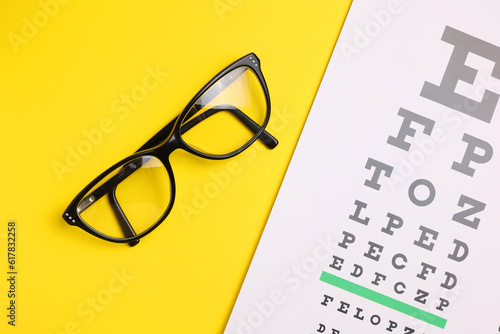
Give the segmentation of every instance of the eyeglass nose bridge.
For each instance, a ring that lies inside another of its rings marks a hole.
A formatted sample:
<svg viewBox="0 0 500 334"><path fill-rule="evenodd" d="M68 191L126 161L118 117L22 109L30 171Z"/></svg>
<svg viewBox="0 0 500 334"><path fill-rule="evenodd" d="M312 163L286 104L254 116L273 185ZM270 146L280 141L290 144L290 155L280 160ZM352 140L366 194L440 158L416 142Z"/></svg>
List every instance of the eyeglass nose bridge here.
<svg viewBox="0 0 500 334"><path fill-rule="evenodd" d="M178 131L174 131L165 141L164 143L158 146L155 150L155 155L165 164L169 164L169 160L168 160L170 156L174 151L178 149L182 149L187 150L187 145L181 140L180 135Z"/></svg>

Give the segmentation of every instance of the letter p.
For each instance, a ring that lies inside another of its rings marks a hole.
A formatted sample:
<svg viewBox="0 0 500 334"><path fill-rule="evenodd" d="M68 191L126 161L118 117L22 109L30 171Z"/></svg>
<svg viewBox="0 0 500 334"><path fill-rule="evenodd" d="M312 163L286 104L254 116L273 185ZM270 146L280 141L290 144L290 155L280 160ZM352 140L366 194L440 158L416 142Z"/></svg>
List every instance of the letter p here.
<svg viewBox="0 0 500 334"><path fill-rule="evenodd" d="M487 142L477 138L465 133L463 136L462 140L468 144L463 158L461 163L453 162L452 169L468 176L473 177L475 170L474 168L470 167L471 162L475 162L481 164L486 163L490 161L493 155L493 149L491 145ZM483 151L478 153L476 149Z"/></svg>

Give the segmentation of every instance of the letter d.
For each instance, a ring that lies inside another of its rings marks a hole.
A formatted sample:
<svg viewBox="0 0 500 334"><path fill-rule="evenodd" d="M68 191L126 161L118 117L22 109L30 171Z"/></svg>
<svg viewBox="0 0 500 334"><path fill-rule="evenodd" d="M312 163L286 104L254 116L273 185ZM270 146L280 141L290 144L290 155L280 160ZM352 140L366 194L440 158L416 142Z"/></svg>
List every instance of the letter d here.
<svg viewBox="0 0 500 334"><path fill-rule="evenodd" d="M21 20L24 24L21 30L22 36L29 39L35 37L39 30L38 29L38 28L25 17L24 16Z"/></svg>
<svg viewBox="0 0 500 334"><path fill-rule="evenodd" d="M209 201L206 196L205 196L196 188L195 187L194 192L195 194L193 198L193 205L196 209L201 210L207 207L209 203Z"/></svg>
<svg viewBox="0 0 500 334"><path fill-rule="evenodd" d="M275 308L272 302L268 300L265 300L261 302L254 302L255 307L266 317L269 318L273 313Z"/></svg>
<svg viewBox="0 0 500 334"><path fill-rule="evenodd" d="M459 240L455 239L454 242L456 245L453 254L448 254L448 258L453 260L457 262L461 262L465 260L467 258L469 251L468 245L465 243Z"/></svg>
<svg viewBox="0 0 500 334"><path fill-rule="evenodd" d="M354 37L354 45L358 48L362 49L366 47L370 44L370 39L361 29L357 28L355 30L356 33Z"/></svg>
<svg viewBox="0 0 500 334"><path fill-rule="evenodd" d="M69 146L66 146L66 149L68 153L66 156L66 161L67 165L74 168L78 166L81 163L82 159L80 155L73 149Z"/></svg>
<svg viewBox="0 0 500 334"><path fill-rule="evenodd" d="M445 272L446 278L445 282L440 285L440 286L449 290L453 289L456 285L458 281L456 275L453 274L448 272Z"/></svg>
<svg viewBox="0 0 500 334"><path fill-rule="evenodd" d="M220 188L224 188L229 184L230 180L230 175L225 171L219 171L221 172L213 173L214 172L209 173L209 174L214 181L218 184Z"/></svg>
<svg viewBox="0 0 500 334"><path fill-rule="evenodd" d="M354 269L351 273L350 275L357 278L361 277L361 276L363 273L363 267L357 264L354 264Z"/></svg>

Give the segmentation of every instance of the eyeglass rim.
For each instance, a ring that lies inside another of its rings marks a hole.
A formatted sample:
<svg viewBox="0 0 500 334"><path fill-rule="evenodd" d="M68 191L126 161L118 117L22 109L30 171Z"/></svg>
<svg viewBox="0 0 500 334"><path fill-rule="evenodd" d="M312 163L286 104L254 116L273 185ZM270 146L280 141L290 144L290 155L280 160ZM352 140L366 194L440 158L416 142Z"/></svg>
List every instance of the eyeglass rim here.
<svg viewBox="0 0 500 334"><path fill-rule="evenodd" d="M267 144L270 148L274 148L279 142L265 130L270 118L271 102L268 88L261 70L259 58L254 53L250 53L245 56L237 60L220 72L207 83L202 88L189 102L181 113L172 121L163 128L136 151L137 152L155 147L161 145L169 138L171 133L174 132L181 138L182 148L190 153L204 158L217 160L218 159L225 159L236 155L240 153L250 146L254 142L264 133L270 138L271 142ZM224 155L213 155L204 153L196 150L186 143L180 135L180 127L183 119L195 103L204 94L218 81L226 75L235 69L243 66L248 67L256 75L263 90L266 102L266 115L260 130L244 145L240 149Z"/></svg>
<svg viewBox="0 0 500 334"><path fill-rule="evenodd" d="M90 234L104 240L117 243L130 243L142 238L151 232L162 223L169 214L175 201L176 190L174 174L171 165L164 162L160 157L155 154L154 149L138 152L119 161L100 174L81 191L73 200L68 207L63 215L64 220L70 225L79 227ZM91 225L83 220L78 213L77 208L79 203L90 190L114 171L132 161L145 156L151 156L158 159L166 170L170 181L170 188L171 196L169 204L162 215L147 229L132 237L114 237L104 233L96 229Z"/></svg>
<svg viewBox="0 0 500 334"><path fill-rule="evenodd" d="M242 152L255 142L265 129L269 121L271 104L268 88L260 67L260 60L254 53L250 53L231 64L210 80L191 100L180 114L170 123L149 140L135 153L119 161L104 171L100 174L77 194L64 212L63 219L70 225L79 227L90 234L104 240L116 243L127 243L131 244L146 236L158 227L165 219L169 214L175 201L175 181L172 168L169 163L164 163L163 159L156 154L157 148L162 146L171 136L172 133L177 134L178 141L183 149L194 155L209 159L217 160L230 158ZM160 218L147 229L132 237L120 238L110 236L96 229L81 219L77 211L77 207L79 203L90 190L113 171L123 165L139 157L148 155L154 156L160 159L168 174L170 179L171 193L171 198L167 208ZM212 155L201 152L194 149L183 141L180 135L180 124L195 102L209 89L219 80L227 74L237 68L245 66L252 70L257 77L263 89L266 102L266 115L263 123L259 131L244 145L238 149L228 154L222 155ZM165 140L158 142L161 136L166 136Z"/></svg>
<svg viewBox="0 0 500 334"><path fill-rule="evenodd" d="M268 88L260 67L260 60L254 53L250 53L231 64L213 78L194 96L177 119L174 126L174 130L183 144L183 149L193 154L207 159L220 160L236 156L245 150L260 137L265 130L270 118L271 103ZM212 86L226 75L239 67L246 67L252 71L256 75L263 90L266 102L266 114L261 127L248 142L237 149L229 153L220 155L204 153L195 149L185 142L180 133L180 128L184 118L191 108Z"/></svg>

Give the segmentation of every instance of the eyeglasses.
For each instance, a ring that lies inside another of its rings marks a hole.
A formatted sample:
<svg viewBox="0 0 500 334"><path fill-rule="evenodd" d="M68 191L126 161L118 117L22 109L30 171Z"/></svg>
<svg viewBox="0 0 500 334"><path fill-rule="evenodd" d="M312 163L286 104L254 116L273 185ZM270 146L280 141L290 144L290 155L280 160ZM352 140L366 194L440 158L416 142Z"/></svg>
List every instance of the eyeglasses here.
<svg viewBox="0 0 500 334"><path fill-rule="evenodd" d="M68 224L76 226L97 237L108 241L136 245L140 239L151 232L161 224L171 211L175 197L175 184L173 171L169 161L170 154L177 149L182 149L199 157L218 160L230 158L242 152L258 139L272 150L279 142L265 130L270 116L270 99L268 89L260 68L260 62L256 55L252 53L236 61L213 78L190 102L181 114L168 124L149 140L134 154L116 163L88 184L72 201L62 216Z"/></svg>

